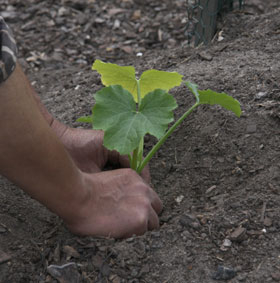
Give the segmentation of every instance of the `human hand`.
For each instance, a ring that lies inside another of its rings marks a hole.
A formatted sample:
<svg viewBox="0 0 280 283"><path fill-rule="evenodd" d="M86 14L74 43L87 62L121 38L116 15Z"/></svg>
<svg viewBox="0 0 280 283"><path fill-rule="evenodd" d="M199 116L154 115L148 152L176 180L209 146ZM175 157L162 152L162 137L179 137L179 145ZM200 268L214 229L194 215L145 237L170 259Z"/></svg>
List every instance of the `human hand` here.
<svg viewBox="0 0 280 283"><path fill-rule="evenodd" d="M81 129L77 128L66 128L60 138L67 150L70 154L72 158L80 170L87 173L94 173L101 172L103 168L107 165L120 168L129 168L130 166L129 161L127 156L120 155L117 151L111 151L107 149L103 146L103 138L104 134L102 131ZM143 170L141 175L147 183L150 183L150 175L148 167Z"/></svg>
<svg viewBox="0 0 280 283"><path fill-rule="evenodd" d="M87 196L77 212L75 219L67 220L65 222L68 227L73 233L81 235L88 235L121 238L132 236L134 234L138 235L143 234L148 230L157 229L159 226L158 214L162 211L162 204L156 193L150 188L136 172L131 169L116 169L118 170L108 171L92 174L84 174L84 183L87 190Z"/></svg>

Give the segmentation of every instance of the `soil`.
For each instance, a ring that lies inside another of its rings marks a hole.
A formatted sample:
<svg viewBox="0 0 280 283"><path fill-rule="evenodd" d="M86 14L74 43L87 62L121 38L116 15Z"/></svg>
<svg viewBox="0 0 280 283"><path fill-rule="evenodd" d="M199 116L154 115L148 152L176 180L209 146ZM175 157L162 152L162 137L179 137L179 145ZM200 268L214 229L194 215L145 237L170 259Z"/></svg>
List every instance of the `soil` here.
<svg viewBox="0 0 280 283"><path fill-rule="evenodd" d="M214 282L219 279L229 282L280 282L280 62L280 9L278 0L247 0L244 10L230 13L224 16L219 26L223 38L216 36L210 46L189 47L184 34L186 22L185 1L147 0L80 0L39 1L1 0L0 9L13 30L19 46L19 60L48 109L60 120L75 127L82 127L76 121L78 117L89 113L93 102L92 94L101 88L100 77L89 68L96 58L124 65L134 65L139 72L152 68L180 72L186 79L196 83L201 87L226 92L240 101L243 113L241 119L218 107L201 107L191 115L164 145L150 164L154 188L164 202L164 209L160 217L161 225L160 230L148 232L144 235L123 240L77 237L67 230L61 220L4 178L0 177L0 282L162 282ZM171 91L180 106L174 113L177 118L194 100L185 87L181 86ZM155 142L154 138L148 138L147 151ZM54 265L65 265L61 269L55 269Z"/></svg>

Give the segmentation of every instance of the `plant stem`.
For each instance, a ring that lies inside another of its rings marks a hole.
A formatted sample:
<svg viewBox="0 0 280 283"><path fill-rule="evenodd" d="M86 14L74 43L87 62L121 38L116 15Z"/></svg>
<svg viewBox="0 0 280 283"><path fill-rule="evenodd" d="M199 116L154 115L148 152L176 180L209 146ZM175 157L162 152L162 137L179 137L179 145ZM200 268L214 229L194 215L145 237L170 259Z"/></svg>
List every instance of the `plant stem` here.
<svg viewBox="0 0 280 283"><path fill-rule="evenodd" d="M200 103L196 103L184 113L169 129L165 134L150 151L138 167L136 171L140 174L143 169L147 164L160 147L165 141L174 131L183 121L188 115L192 113L192 112L199 104Z"/></svg>
<svg viewBox="0 0 280 283"><path fill-rule="evenodd" d="M133 159L132 163L133 165L132 169L134 169L136 171L139 165L140 165L143 158L144 139L145 138L142 138L139 143L138 147L135 150L133 154ZM137 92L138 108L139 110L141 103L141 93L140 84L140 80L137 80Z"/></svg>
<svg viewBox="0 0 280 283"><path fill-rule="evenodd" d="M130 165L132 169L136 171L138 164L138 146L133 152L133 154L132 161Z"/></svg>
<svg viewBox="0 0 280 283"><path fill-rule="evenodd" d="M139 109L141 102L141 93L140 86L140 82L141 81L137 80L137 95L138 105L138 109Z"/></svg>
<svg viewBox="0 0 280 283"><path fill-rule="evenodd" d="M138 146L133 152L132 161L131 159L130 165L132 169L137 170L137 168L142 160L143 156L143 147L144 139L141 139ZM138 106L138 110L139 110L141 102L140 82L138 79L137 81L137 94Z"/></svg>

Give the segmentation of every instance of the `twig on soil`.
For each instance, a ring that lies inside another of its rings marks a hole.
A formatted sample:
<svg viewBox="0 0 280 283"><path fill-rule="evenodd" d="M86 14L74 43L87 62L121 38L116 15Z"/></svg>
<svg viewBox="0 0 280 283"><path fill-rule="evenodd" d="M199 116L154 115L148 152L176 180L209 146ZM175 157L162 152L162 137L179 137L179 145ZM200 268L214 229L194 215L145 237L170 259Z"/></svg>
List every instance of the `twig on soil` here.
<svg viewBox="0 0 280 283"><path fill-rule="evenodd" d="M175 164L178 164L177 155L177 150L175 145L175 152L174 156L175 160Z"/></svg>
<svg viewBox="0 0 280 283"><path fill-rule="evenodd" d="M216 256L216 259L222 262L224 262L224 259L220 257Z"/></svg>
<svg viewBox="0 0 280 283"><path fill-rule="evenodd" d="M212 225L210 225L212 224L208 225L209 237L213 236L212 235L211 230Z"/></svg>
<svg viewBox="0 0 280 283"><path fill-rule="evenodd" d="M0 227L1 226L6 230L10 232L12 231L5 225L6 224L0 223Z"/></svg>
<svg viewBox="0 0 280 283"><path fill-rule="evenodd" d="M261 219L260 217L261 222L264 222L265 213L267 204L266 200L265 202L264 200L263 205L261 212Z"/></svg>
<svg viewBox="0 0 280 283"><path fill-rule="evenodd" d="M256 270L256 271L260 271L259 270L261 267L263 263L263 260L258 266Z"/></svg>

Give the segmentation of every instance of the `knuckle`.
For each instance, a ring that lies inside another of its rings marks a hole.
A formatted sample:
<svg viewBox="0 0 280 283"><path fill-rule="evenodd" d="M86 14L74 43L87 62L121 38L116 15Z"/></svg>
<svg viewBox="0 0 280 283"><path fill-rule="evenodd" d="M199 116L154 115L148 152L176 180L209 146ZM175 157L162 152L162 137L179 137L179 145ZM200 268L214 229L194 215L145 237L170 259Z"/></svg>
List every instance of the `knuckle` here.
<svg viewBox="0 0 280 283"><path fill-rule="evenodd" d="M148 222L148 215L147 210L140 210L142 211L138 211L136 218L136 222L138 223L138 226L147 226Z"/></svg>
<svg viewBox="0 0 280 283"><path fill-rule="evenodd" d="M129 168L122 168L122 171L126 174L131 175L129 174L133 174L133 172L135 172L133 169Z"/></svg>
<svg viewBox="0 0 280 283"><path fill-rule="evenodd" d="M150 190L151 190L149 186L148 187L145 183L141 183L140 185L139 183L139 187L140 187L142 192L145 196L149 196L150 192Z"/></svg>
<svg viewBox="0 0 280 283"><path fill-rule="evenodd" d="M142 199L141 204L143 208L147 213L149 211L151 207L151 203L149 199L149 198L146 197Z"/></svg>
<svg viewBox="0 0 280 283"><path fill-rule="evenodd" d="M136 171L130 168L125 168L122 170L125 170L127 175L128 175L135 178L135 177L139 178L139 176L136 172Z"/></svg>
<svg viewBox="0 0 280 283"><path fill-rule="evenodd" d="M124 177L130 180L140 179L139 175L132 169L130 168L123 168L122 171Z"/></svg>

